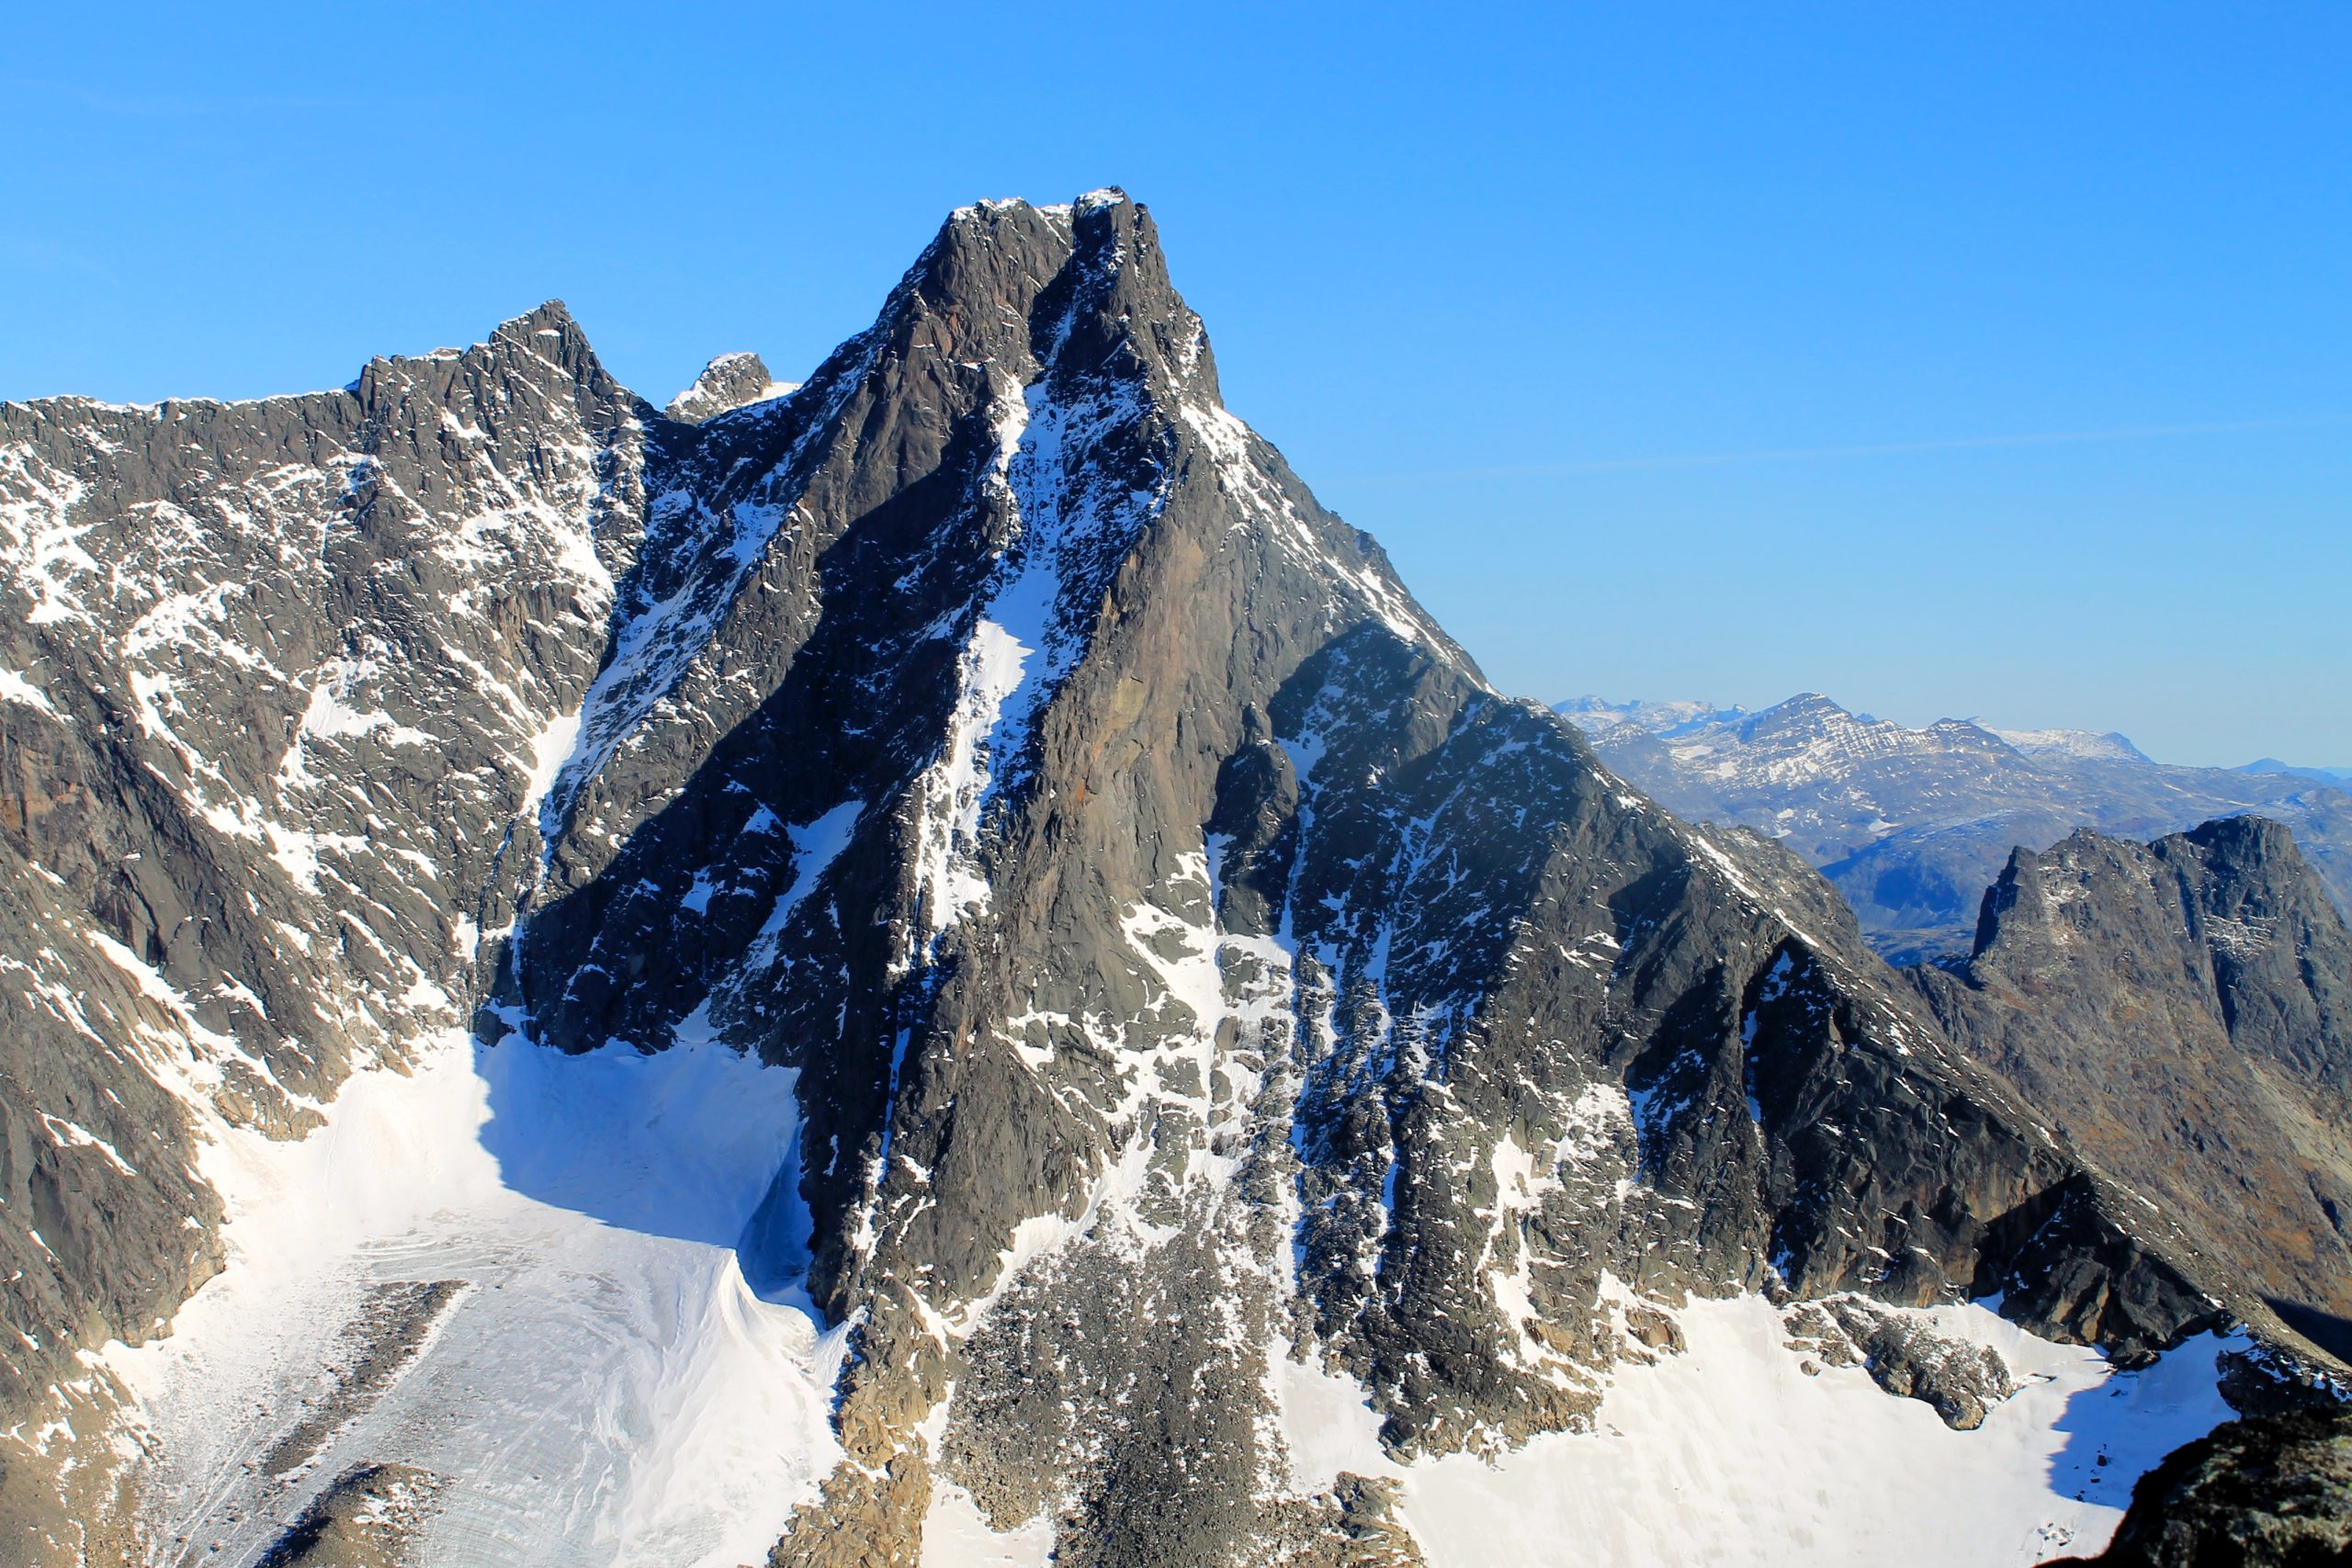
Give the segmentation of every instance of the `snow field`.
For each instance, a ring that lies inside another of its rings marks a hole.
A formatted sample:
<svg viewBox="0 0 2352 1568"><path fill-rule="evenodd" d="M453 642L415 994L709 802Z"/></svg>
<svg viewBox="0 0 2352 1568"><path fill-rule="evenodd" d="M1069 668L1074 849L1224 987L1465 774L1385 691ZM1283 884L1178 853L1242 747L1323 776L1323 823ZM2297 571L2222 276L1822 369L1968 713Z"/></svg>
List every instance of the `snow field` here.
<svg viewBox="0 0 2352 1568"><path fill-rule="evenodd" d="M794 1076L694 1041L651 1057L618 1051L571 1058L516 1040L492 1049L451 1031L426 1045L413 1075L357 1074L328 1111L329 1125L296 1145L223 1129L204 1153L204 1171L228 1200L230 1266L184 1307L168 1339L107 1348L107 1365L135 1395L141 1440L157 1458L157 1512L164 1550L180 1535L214 1562L250 1563L318 1488L351 1463L400 1461L449 1478L421 1539L421 1559L441 1568L499 1564L730 1565L760 1559L838 1456L826 1416L842 1343L797 1305L760 1300L746 1285L732 1247L797 1134ZM256 1461L331 1384L323 1370L369 1285L397 1279L469 1281L412 1362L286 1486L259 1472Z"/></svg>
<svg viewBox="0 0 2352 1568"><path fill-rule="evenodd" d="M1303 1486L1327 1486L1340 1470L1403 1480L1403 1511L1434 1568L1721 1564L1917 1565L1920 1568L2007 1568L2104 1547L2128 1504L2132 1484L2166 1453L2233 1416L2216 1393L2215 1356L2232 1343L2202 1336L2141 1372L2115 1371L2097 1351L2043 1341L1979 1306L1931 1309L1939 1330L1996 1348L2022 1386L1974 1432L1948 1429L1926 1403L1886 1395L1858 1368L1804 1375L1775 1308L1755 1296L1691 1303L1678 1314L1689 1348L1653 1366L1620 1366L1590 1433L1540 1437L1493 1466L1465 1454L1400 1468L1379 1450L1377 1419L1354 1384L1317 1369L1284 1364L1283 1415Z"/></svg>

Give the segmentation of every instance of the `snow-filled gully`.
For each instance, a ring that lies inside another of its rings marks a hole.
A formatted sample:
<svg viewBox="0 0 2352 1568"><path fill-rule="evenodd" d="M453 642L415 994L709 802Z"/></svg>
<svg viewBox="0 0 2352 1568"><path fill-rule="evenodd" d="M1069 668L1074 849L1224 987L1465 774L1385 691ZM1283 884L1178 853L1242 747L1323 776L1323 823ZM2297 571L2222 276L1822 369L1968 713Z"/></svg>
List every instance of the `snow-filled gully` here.
<svg viewBox="0 0 2352 1568"><path fill-rule="evenodd" d="M696 1042L649 1057L613 1050L574 1058L517 1041L489 1049L456 1032L432 1042L413 1075L365 1072L347 1084L323 1128L299 1145L224 1133L205 1151L205 1173L228 1199L230 1265L180 1312L170 1337L138 1348L109 1346L106 1364L137 1398L138 1439L153 1457L158 1562L254 1562L323 1485L355 1464L401 1462L446 1479L412 1550L435 1568L631 1564L665 1568L757 1562L838 1454L826 1418L841 1336L822 1333L801 1305L761 1300L745 1283L733 1247L797 1134L794 1075ZM394 1281L459 1281L406 1362L364 1387L339 1389L327 1368L355 1363L348 1327ZM288 1443L306 1426L322 1443Z"/></svg>

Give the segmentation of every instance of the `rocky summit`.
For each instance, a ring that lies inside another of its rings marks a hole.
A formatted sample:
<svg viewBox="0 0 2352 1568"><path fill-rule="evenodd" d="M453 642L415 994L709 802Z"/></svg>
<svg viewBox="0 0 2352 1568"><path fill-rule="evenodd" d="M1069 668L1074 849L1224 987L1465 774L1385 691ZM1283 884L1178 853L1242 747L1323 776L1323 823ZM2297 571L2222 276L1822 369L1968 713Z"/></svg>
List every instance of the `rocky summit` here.
<svg viewBox="0 0 2352 1568"><path fill-rule="evenodd" d="M1566 717L1502 694L1220 397L1215 359L1141 205L1105 190L1060 207L988 202L956 211L863 331L794 388L729 355L663 412L618 385L552 302L466 350L374 361L344 390L257 402L0 406L0 987L2 1551L23 1562L377 1562L1436 1565L1502 1561L1669 1561L1809 1552L1849 1561L2018 1562L2113 1530L2135 1478L2228 1416L2226 1358L2291 1382L2296 1348L2215 1257L2204 1211L2152 1201L2126 1159L1949 989L2009 984L1997 930L1969 975L1922 991L1883 966L1836 889L1776 841L1683 821L1615 775ZM2335 1073L2339 1002L2272 1006L2323 910L2294 894L2214 897L2200 935L2222 1032L2290 1086Z"/></svg>

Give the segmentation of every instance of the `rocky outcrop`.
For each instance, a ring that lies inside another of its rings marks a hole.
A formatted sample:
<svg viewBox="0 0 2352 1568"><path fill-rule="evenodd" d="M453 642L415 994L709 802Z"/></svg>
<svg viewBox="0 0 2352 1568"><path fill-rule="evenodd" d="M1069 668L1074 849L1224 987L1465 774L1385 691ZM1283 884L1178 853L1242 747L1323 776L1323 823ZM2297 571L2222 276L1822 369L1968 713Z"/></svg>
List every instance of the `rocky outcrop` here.
<svg viewBox="0 0 2352 1568"><path fill-rule="evenodd" d="M360 1466L335 1478L259 1561L255 1568L421 1568L409 1548L412 1538L444 1479L399 1463Z"/></svg>
<svg viewBox="0 0 2352 1568"><path fill-rule="evenodd" d="M709 362L694 384L671 400L664 412L673 419L695 425L752 403L787 395L796 386L775 381L759 355L740 352L719 355Z"/></svg>
<svg viewBox="0 0 2352 1568"><path fill-rule="evenodd" d="M878 1469L843 1464L825 1479L817 1500L796 1506L786 1534L768 1554L768 1568L921 1568L923 1521L933 1484L928 1465L920 1452L901 1450Z"/></svg>
<svg viewBox="0 0 2352 1568"><path fill-rule="evenodd" d="M2098 1557L2053 1560L2049 1568L2094 1563L2106 1568L2327 1568L2352 1562L2352 1412L2340 1407L2233 1421L2173 1454L2135 1485L2132 1504L2109 1547Z"/></svg>
<svg viewBox="0 0 2352 1568"><path fill-rule="evenodd" d="M1980 1427L1990 1409L2015 1392L2016 1382L2003 1358L1992 1348L1943 1333L1917 1316L1890 1312L1863 1298L1842 1296L1795 1304L1782 1321L1792 1337L1787 1347L1801 1353L1815 1375L1819 1365L1865 1368L1882 1389L1899 1397L1916 1398L1932 1406L1947 1426L1961 1431Z"/></svg>
<svg viewBox="0 0 2352 1568"><path fill-rule="evenodd" d="M2214 1262L2247 1316L2265 1322L2272 1310L2312 1344L2340 1358L2352 1351L2352 941L2285 827L2259 818L2233 817L2143 846L2081 832L2042 854L2019 851L1984 899L1974 952L1966 962L1914 971L1914 981L1942 1022L1971 1054L2003 1074L2057 1124L2065 1140L2175 1221Z"/></svg>

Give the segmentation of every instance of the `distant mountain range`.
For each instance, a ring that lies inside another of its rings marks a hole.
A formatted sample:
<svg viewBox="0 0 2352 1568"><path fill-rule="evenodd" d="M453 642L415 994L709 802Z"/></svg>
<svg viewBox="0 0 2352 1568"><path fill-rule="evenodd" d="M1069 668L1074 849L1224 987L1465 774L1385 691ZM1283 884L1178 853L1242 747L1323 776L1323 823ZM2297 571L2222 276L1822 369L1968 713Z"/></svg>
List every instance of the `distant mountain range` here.
<svg viewBox="0 0 2352 1568"><path fill-rule="evenodd" d="M2352 786L2352 768L2321 768L2292 765L2273 758L2265 757L2234 771L2261 774L2285 774L2309 778L2341 786Z"/></svg>
<svg viewBox="0 0 2352 1568"><path fill-rule="evenodd" d="M2235 770L2155 763L2121 734L2066 729L2011 730L1951 718L1917 729L1856 713L1810 692L1758 711L1692 702L1610 702L1588 695L1557 705L1588 734L1611 769L1683 816L1748 827L1776 839L1816 866L1845 893L1879 951L1897 962L1965 951L1975 929L1981 898L2015 848L2046 849L2079 828L2139 840L2188 829L2213 818L2256 811L2287 824L2340 908L2352 908L2352 801L2343 774L2264 760Z"/></svg>

